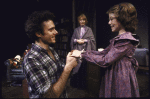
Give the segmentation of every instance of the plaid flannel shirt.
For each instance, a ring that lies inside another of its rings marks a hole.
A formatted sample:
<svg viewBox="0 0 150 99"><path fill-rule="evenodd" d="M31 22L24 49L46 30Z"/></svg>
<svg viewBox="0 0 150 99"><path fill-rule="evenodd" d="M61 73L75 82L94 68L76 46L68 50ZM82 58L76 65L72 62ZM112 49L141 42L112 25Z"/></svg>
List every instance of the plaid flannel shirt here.
<svg viewBox="0 0 150 99"><path fill-rule="evenodd" d="M45 94L47 92L51 85L55 83L59 78L62 72L65 65L61 62L60 62L58 54L54 51L52 47L49 47L53 54L55 58L56 62L50 57L45 49L33 43L32 46L31 50L25 55L23 63L24 71L24 73L26 77L28 84L29 99L30 98L42 98L43 94ZM61 96L59 97L66 98L67 98L66 87L65 89Z"/></svg>

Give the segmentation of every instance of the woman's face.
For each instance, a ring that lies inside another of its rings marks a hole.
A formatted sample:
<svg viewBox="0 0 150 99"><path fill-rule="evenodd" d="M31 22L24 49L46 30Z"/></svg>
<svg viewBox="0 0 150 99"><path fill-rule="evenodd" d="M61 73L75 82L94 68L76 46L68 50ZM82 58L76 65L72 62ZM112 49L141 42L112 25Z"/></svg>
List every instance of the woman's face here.
<svg viewBox="0 0 150 99"><path fill-rule="evenodd" d="M85 24L85 20L82 16L79 20L79 22L80 26L84 26Z"/></svg>
<svg viewBox="0 0 150 99"><path fill-rule="evenodd" d="M116 19L116 15L113 13L109 13L109 20L108 24L110 25L112 32L119 32L121 28L121 23Z"/></svg>

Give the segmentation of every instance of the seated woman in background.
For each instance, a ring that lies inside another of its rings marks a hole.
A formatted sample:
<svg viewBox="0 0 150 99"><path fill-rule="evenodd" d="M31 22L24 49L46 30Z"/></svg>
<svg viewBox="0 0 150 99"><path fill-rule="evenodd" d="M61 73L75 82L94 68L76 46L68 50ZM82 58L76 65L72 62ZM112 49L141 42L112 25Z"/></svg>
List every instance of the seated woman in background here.
<svg viewBox="0 0 150 99"><path fill-rule="evenodd" d="M79 57L85 59L90 62L97 64L99 66L104 68L104 73L102 77L99 94L99 97L106 97L104 98L117 97L121 98L128 97L139 97L139 89L137 80L136 76L136 72L138 67L138 63L135 58L132 57L136 48L139 43L139 40L135 39L131 34L135 32L138 21L137 18L137 13L135 7L130 3L121 3L114 6L107 11L107 13L109 16L109 20L108 24L110 25L112 32L118 32L118 36L117 36L110 40L110 45L102 51L101 52L95 51L86 51L82 52L82 51L75 50L72 52L72 56L77 57Z"/></svg>

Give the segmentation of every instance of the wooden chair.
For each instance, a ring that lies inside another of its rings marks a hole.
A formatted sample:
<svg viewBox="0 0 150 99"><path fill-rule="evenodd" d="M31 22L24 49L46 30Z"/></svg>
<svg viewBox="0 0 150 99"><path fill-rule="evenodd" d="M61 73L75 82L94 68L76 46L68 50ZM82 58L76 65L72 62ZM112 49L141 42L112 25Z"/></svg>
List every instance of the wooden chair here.
<svg viewBox="0 0 150 99"><path fill-rule="evenodd" d="M23 95L24 98L29 98L28 88L28 84L26 79L25 78L22 82Z"/></svg>

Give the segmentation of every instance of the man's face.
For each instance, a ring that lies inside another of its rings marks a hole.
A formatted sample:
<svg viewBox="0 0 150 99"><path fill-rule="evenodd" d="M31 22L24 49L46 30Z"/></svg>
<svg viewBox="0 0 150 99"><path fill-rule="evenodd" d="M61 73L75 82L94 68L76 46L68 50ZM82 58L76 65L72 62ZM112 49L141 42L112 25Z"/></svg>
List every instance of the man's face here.
<svg viewBox="0 0 150 99"><path fill-rule="evenodd" d="M47 20L49 21L44 21L43 24L43 35L41 37L42 42L48 44L52 44L53 42L53 45L56 41L55 40L55 36L59 33L55 30L55 26L52 20Z"/></svg>
<svg viewBox="0 0 150 99"><path fill-rule="evenodd" d="M85 20L82 16L79 20L79 22L80 26L84 26L85 24Z"/></svg>

